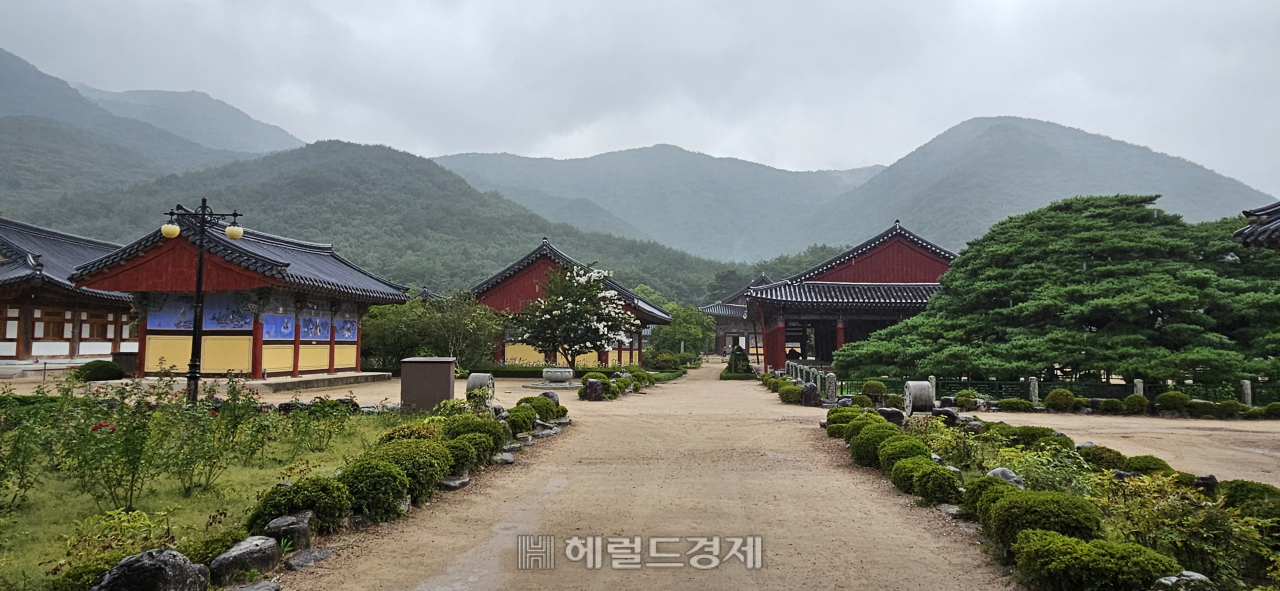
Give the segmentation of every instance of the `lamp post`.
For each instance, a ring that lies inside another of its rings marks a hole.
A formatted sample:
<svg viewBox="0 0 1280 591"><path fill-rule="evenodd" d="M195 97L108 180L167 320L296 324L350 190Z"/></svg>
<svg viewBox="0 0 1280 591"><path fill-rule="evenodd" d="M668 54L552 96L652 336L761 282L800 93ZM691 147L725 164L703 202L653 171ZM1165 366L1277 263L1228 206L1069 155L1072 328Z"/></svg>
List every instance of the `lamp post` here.
<svg viewBox="0 0 1280 591"><path fill-rule="evenodd" d="M204 304L203 281L205 239L208 226L231 219L224 232L228 239L237 240L243 236L244 231L235 220L242 215L234 210L230 213L215 213L207 204L207 199L202 199L201 204L194 212L178 205L167 213L170 217L169 221L161 227L161 234L168 239L177 238L181 233L181 226L176 222L180 219L192 220L196 228L196 236L194 242L197 248L194 312L191 349L192 353L187 374L187 401L193 404L197 401L201 374L201 354Z"/></svg>

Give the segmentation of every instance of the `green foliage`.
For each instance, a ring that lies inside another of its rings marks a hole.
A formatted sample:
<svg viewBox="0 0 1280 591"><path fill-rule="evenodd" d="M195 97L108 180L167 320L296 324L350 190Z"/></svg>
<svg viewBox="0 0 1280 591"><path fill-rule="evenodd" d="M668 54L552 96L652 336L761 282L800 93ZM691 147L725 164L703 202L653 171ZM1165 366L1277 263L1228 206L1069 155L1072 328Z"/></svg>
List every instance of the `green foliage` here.
<svg viewBox="0 0 1280 591"><path fill-rule="evenodd" d="M1097 469L1102 470L1110 470L1123 469L1126 458L1121 452L1104 446L1093 446L1081 448L1078 451L1081 458Z"/></svg>
<svg viewBox="0 0 1280 591"><path fill-rule="evenodd" d="M446 441L445 446L452 458L451 463L450 474L462 474L468 470L478 467L479 463L479 458L476 448L462 438Z"/></svg>
<svg viewBox="0 0 1280 591"><path fill-rule="evenodd" d="M1051 491L1032 492L1026 491L1007 495L991 506L988 519L991 526L987 533L992 539L1006 548L1012 546L1020 532L1027 530L1046 530L1085 540L1099 538L1102 516L1098 508L1084 498L1069 494Z"/></svg>
<svg viewBox="0 0 1280 591"><path fill-rule="evenodd" d="M1000 410L1006 412L1033 412L1035 409L1035 405L1029 401L1015 398L1006 398L998 401L997 405Z"/></svg>
<svg viewBox="0 0 1280 591"><path fill-rule="evenodd" d="M681 351L681 343L686 352L693 353L709 351L714 347L716 335L715 318L702 312L695 306L683 306L676 303L663 306L672 316L671 325L654 327L649 342L653 351L669 351L675 353Z"/></svg>
<svg viewBox="0 0 1280 591"><path fill-rule="evenodd" d="M1139 456L1132 456L1125 459L1123 469L1128 472L1133 472L1145 475L1161 473L1166 474L1175 472L1168 463L1158 457L1151 455L1141 455Z"/></svg>
<svg viewBox="0 0 1280 591"><path fill-rule="evenodd" d="M331 533L337 530L342 521L351 510L353 499L346 486L337 479L320 476L312 476L300 480L290 486L276 485L264 491L246 519L245 530L258 536L269 522L278 517L308 510L315 512L312 523L318 533Z"/></svg>
<svg viewBox="0 0 1280 591"><path fill-rule="evenodd" d="M851 442L853 438L859 435L864 428L870 425L879 424L888 424L886 419L885 419L877 413L869 412L860 415L847 423L847 430L845 439Z"/></svg>
<svg viewBox="0 0 1280 591"><path fill-rule="evenodd" d="M516 406L508 411L507 423L510 427L513 433L522 433L531 431L538 415L532 406Z"/></svg>
<svg viewBox="0 0 1280 591"><path fill-rule="evenodd" d="M1131 415L1135 415L1144 414L1148 407L1149 403L1146 397L1140 394L1135 393L1124 399L1125 413Z"/></svg>
<svg viewBox="0 0 1280 591"><path fill-rule="evenodd" d="M1178 573L1183 568L1174 560L1137 544L1108 542L1101 540L1085 541L1052 531L1029 529L1020 532L1013 547L1017 561L1019 581L1033 591L1146 591L1160 578Z"/></svg>
<svg viewBox="0 0 1280 591"><path fill-rule="evenodd" d="M66 555L48 573L59 575L50 586L54 591L83 591L89 589L95 580L125 557L151 549L170 547L176 542L165 511L150 515L142 511L113 510L99 515L94 515L76 523L74 531L65 539Z"/></svg>
<svg viewBox="0 0 1280 591"><path fill-rule="evenodd" d="M861 394L873 400L879 400L883 398L887 391L887 387L884 383L877 380L868 380L862 384Z"/></svg>
<svg viewBox="0 0 1280 591"><path fill-rule="evenodd" d="M647 354L643 357L644 367L661 372L675 370L680 366L680 362L677 356L673 353L669 351L663 351L655 354Z"/></svg>
<svg viewBox="0 0 1280 591"><path fill-rule="evenodd" d="M408 495L410 483L403 470L389 462L369 459L363 459L345 467L338 477L339 482L343 483L351 493L353 511L364 515L374 522L391 521L401 516L401 502Z"/></svg>
<svg viewBox="0 0 1280 591"><path fill-rule="evenodd" d="M229 527L218 533L201 539L182 540L177 543L175 550L184 555L194 563L208 565L212 560L249 536L248 532L242 527Z"/></svg>
<svg viewBox="0 0 1280 591"><path fill-rule="evenodd" d="M493 442L485 448L477 447L476 451L479 457L486 460L494 455L506 442L506 433L501 423L495 420L476 417L472 415L462 415L451 418L445 430L446 439L455 439L467 433L479 433L487 435Z"/></svg>
<svg viewBox="0 0 1280 591"><path fill-rule="evenodd" d="M1261 420L1267 418L1265 408L1252 408L1244 412L1243 418L1247 420Z"/></svg>
<svg viewBox="0 0 1280 591"><path fill-rule="evenodd" d="M878 446L878 460L880 469L887 475L892 473L893 467L897 462L907 458L916 457L930 457L930 452L923 442L916 438L908 435L902 435L888 438Z"/></svg>
<svg viewBox="0 0 1280 591"><path fill-rule="evenodd" d="M1054 412L1068 412L1072 410L1075 403L1075 396L1071 391L1064 389L1055 389L1048 394L1043 403L1045 407Z"/></svg>
<svg viewBox="0 0 1280 591"><path fill-rule="evenodd" d="M1103 414L1116 415L1126 414L1126 406L1124 401L1117 399L1106 399L1102 401L1100 409Z"/></svg>
<svg viewBox="0 0 1280 591"><path fill-rule="evenodd" d="M802 397L801 398L802 389L800 386L792 385L786 385L778 388L778 394L781 401L785 404L800 404Z"/></svg>
<svg viewBox="0 0 1280 591"><path fill-rule="evenodd" d="M11 511L24 501L28 492L42 482L50 459L48 448L55 434L55 422L59 413L54 411L58 408L51 404L33 404L22 406L0 406L0 496L0 507Z"/></svg>
<svg viewBox="0 0 1280 591"><path fill-rule="evenodd" d="M837 424L828 423L826 429L827 437L843 439L847 436L848 425L843 423L835 423Z"/></svg>
<svg viewBox="0 0 1280 591"><path fill-rule="evenodd" d="M865 408L873 408L873 403L871 398L863 394L859 394L852 397L851 401L852 407L860 409Z"/></svg>
<svg viewBox="0 0 1280 591"><path fill-rule="evenodd" d="M1271 419L1280 419L1280 402L1274 402L1267 405L1266 410L1266 418Z"/></svg>
<svg viewBox="0 0 1280 591"><path fill-rule="evenodd" d="M618 293L607 286L609 273L590 266L582 267L573 266L567 269L552 268L547 273L547 279L540 298L526 302L523 311L510 317L518 341L528 344L541 353L556 353L568 360L570 367L576 367L577 358L588 353L605 351L619 342L630 342L633 334L639 330L640 322L628 311Z"/></svg>
<svg viewBox="0 0 1280 591"><path fill-rule="evenodd" d="M559 409L562 408L555 404L551 399L540 396L522 398L517 402L517 406L524 404L532 406L543 421L550 421L561 418Z"/></svg>
<svg viewBox="0 0 1280 591"><path fill-rule="evenodd" d="M1049 436L1037 440L1036 447L1041 448L1045 448L1049 446L1055 446L1062 449L1069 450L1075 450L1075 443L1071 438L1064 436Z"/></svg>
<svg viewBox="0 0 1280 591"><path fill-rule="evenodd" d="M373 306L361 320L361 354L379 368L390 368L399 367L402 359L421 355L428 352L427 345L428 341L427 312L421 299L416 298L406 303L395 305Z"/></svg>
<svg viewBox="0 0 1280 591"><path fill-rule="evenodd" d="M473 292L466 290L456 292L446 297L429 299L422 302L425 311L423 322L425 340L422 344L424 348L437 354L455 358L458 368L471 368L491 358L496 338L504 332L504 321L488 306L477 302Z"/></svg>
<svg viewBox="0 0 1280 591"><path fill-rule="evenodd" d="M959 504L963 512L967 514L976 516L978 513L977 508L979 500L986 491L993 487L1006 487L1013 490L1018 490L1016 487L997 477L989 476L982 476L967 483Z"/></svg>
<svg viewBox="0 0 1280 591"><path fill-rule="evenodd" d="M849 407L835 407L828 410L827 419L828 424L843 424L848 423L864 415L861 408Z"/></svg>
<svg viewBox="0 0 1280 591"><path fill-rule="evenodd" d="M1036 448L1002 448L985 468L1006 467L1022 478L1029 489L1068 492L1079 494L1088 491L1092 475L1087 465L1074 449L1053 445Z"/></svg>
<svg viewBox="0 0 1280 591"><path fill-rule="evenodd" d="M1015 427L1010 431L1011 443L1014 445L1020 445L1026 447L1034 446L1037 442L1044 438L1053 436L1056 431L1052 428L1026 425Z"/></svg>
<svg viewBox="0 0 1280 591"><path fill-rule="evenodd" d="M463 434L453 441L459 441L464 442L471 446L475 451L475 462L468 467L472 469L488 464L493 456L482 456L480 451L491 445L492 439L491 435L477 432ZM503 446L499 445L494 447L494 454L500 453Z"/></svg>
<svg viewBox="0 0 1280 591"><path fill-rule="evenodd" d="M259 410L260 400L255 392L246 388L240 379L230 379L227 384L224 400L219 404L214 401L216 387L210 384L196 404L187 404L181 392L160 397L152 417L151 445L163 471L177 478L186 496L190 496L196 488L210 489L234 461L246 462L258 455L267 444L268 420Z"/></svg>
<svg viewBox="0 0 1280 591"><path fill-rule="evenodd" d="M928 504L935 505L942 503L957 503L961 498L960 483L955 474L945 467L936 464L917 473L913 485L915 493Z"/></svg>
<svg viewBox="0 0 1280 591"><path fill-rule="evenodd" d="M1155 402L1161 411L1181 412L1185 411L1190 401L1190 397L1180 392L1172 391L1161 394L1155 398Z"/></svg>
<svg viewBox="0 0 1280 591"><path fill-rule="evenodd" d="M140 381L113 387L104 392L105 404L76 404L69 400L64 401L53 432L53 446L60 461L60 467L77 481L81 490L91 495L101 507L132 510L138 497L166 467L152 431L152 414L148 406L150 400ZM172 395L167 403L175 404Z"/></svg>
<svg viewBox="0 0 1280 591"><path fill-rule="evenodd" d="M993 527L991 523L991 511L994 506L1006 497L1024 492L1016 486L1005 482L1002 486L988 486L978 495L974 506L976 515L985 531L992 531Z"/></svg>
<svg viewBox="0 0 1280 591"><path fill-rule="evenodd" d="M1218 403L1215 412L1215 416L1220 419L1233 419L1251 409L1240 402L1233 400L1226 400Z"/></svg>
<svg viewBox="0 0 1280 591"><path fill-rule="evenodd" d="M441 427L439 423L420 421L416 421L396 426L389 430L379 437L377 444L383 444L397 440L408 439L425 440L429 441L442 439Z"/></svg>
<svg viewBox="0 0 1280 591"><path fill-rule="evenodd" d="M751 374L754 378L754 370L747 352L740 346L734 345L726 364L726 373L732 375L734 374L741 375ZM714 321L712 335L714 340Z"/></svg>
<svg viewBox="0 0 1280 591"><path fill-rule="evenodd" d="M1217 404L1213 402L1200 400L1191 400L1185 406L1188 415L1193 418L1210 417L1216 416L1218 408Z"/></svg>
<svg viewBox="0 0 1280 591"><path fill-rule="evenodd" d="M452 448L446 448L451 442L442 443L419 439L398 439L378 446L371 449L361 456L360 461L377 461L389 463L399 468L407 479L408 492L414 504L419 504L429 499L441 480L450 473L451 466L455 461Z"/></svg>
<svg viewBox="0 0 1280 591"><path fill-rule="evenodd" d="M125 377L125 372L120 366L110 361L102 360L93 360L71 371L71 376L75 379L82 382L107 381L120 380Z"/></svg>
<svg viewBox="0 0 1280 591"><path fill-rule="evenodd" d="M295 457L306 452L320 452L328 449L336 438L347 433L350 416L350 407L340 401L321 396L313 399L305 409L294 410L285 416L282 436L290 445L289 457Z"/></svg>
<svg viewBox="0 0 1280 591"><path fill-rule="evenodd" d="M892 394L894 395L889 395L884 398L884 404L886 408L905 409L905 405L903 396L898 394Z"/></svg>
<svg viewBox="0 0 1280 591"><path fill-rule="evenodd" d="M862 428L858 435L851 442L851 457L858 465L875 468L879 466L879 455L878 450L880 443L894 436L902 434L901 429L895 425L886 422L872 425Z"/></svg>
<svg viewBox="0 0 1280 591"><path fill-rule="evenodd" d="M890 473L890 482L899 490L908 494L914 493L914 483L918 474L937 465L929 457L925 456L917 456L903 459L895 463Z"/></svg>
<svg viewBox="0 0 1280 591"><path fill-rule="evenodd" d="M1218 483L1217 494L1222 500L1225 507L1234 508L1239 508L1256 501L1280 501L1280 489L1269 484L1245 480L1229 480Z"/></svg>

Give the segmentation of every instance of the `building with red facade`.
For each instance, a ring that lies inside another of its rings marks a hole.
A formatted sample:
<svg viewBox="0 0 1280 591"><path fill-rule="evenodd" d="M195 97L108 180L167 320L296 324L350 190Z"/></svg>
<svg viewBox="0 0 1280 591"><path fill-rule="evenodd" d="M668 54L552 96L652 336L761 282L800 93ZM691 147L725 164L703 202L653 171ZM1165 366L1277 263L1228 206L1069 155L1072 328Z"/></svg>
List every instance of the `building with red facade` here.
<svg viewBox="0 0 1280 591"><path fill-rule="evenodd" d="M866 339L869 335L922 311L939 287L938 280L947 270L955 255L908 231L895 221L893 228L823 263L783 281L748 288L745 294L748 317L763 327L763 362L768 369L781 369L789 359L820 366L830 365L833 352L848 342Z"/></svg>
<svg viewBox="0 0 1280 591"><path fill-rule="evenodd" d="M545 238L538 247L506 268L472 288L477 301L500 313L521 313L526 303L539 298L548 279L548 273L585 266L554 247ZM624 302L624 308L643 323L629 343L617 343L612 351L602 352L594 363L600 365L640 363L641 359L641 332L646 326L671 324L671 316L664 309L647 301L611 278L605 281L608 288L616 291ZM530 345L514 342L508 337L498 343L494 355L495 361L502 363L547 363L566 364L565 360L555 358L550 354L537 353ZM580 359L578 365L591 365L591 361Z"/></svg>
<svg viewBox="0 0 1280 591"><path fill-rule="evenodd" d="M758 319L752 319L748 313L747 293L750 288L775 283L762 273L754 280L743 288L713 304L699 307L700 311L713 317L716 324L715 352L728 354L735 345L744 349L755 363L761 363L763 358L763 337Z"/></svg>

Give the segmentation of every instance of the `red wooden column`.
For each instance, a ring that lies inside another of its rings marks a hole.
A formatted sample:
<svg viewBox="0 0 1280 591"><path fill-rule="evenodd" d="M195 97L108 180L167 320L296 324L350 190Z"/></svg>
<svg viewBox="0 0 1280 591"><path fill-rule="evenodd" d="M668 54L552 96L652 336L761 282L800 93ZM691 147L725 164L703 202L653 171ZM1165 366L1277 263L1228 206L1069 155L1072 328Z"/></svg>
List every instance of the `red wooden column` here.
<svg viewBox="0 0 1280 591"><path fill-rule="evenodd" d="M643 348L642 333L639 332L635 334L635 363L638 365L642 365L643 361Z"/></svg>
<svg viewBox="0 0 1280 591"><path fill-rule="evenodd" d="M836 335L836 349L839 350L845 343L845 322L843 318L837 320Z"/></svg>
<svg viewBox="0 0 1280 591"><path fill-rule="evenodd" d="M329 365L327 374L335 374L336 337L336 317L331 318L330 326L329 349Z"/></svg>
<svg viewBox="0 0 1280 591"><path fill-rule="evenodd" d="M136 378L144 378L146 366L146 349L147 339L146 335L147 317L145 312L138 312L138 329L137 333L138 343L138 353L136 373Z"/></svg>
<svg viewBox="0 0 1280 591"><path fill-rule="evenodd" d="M362 371L362 344L361 340L362 334L362 319L357 320L357 333L356 344L357 350L355 371L358 373Z"/></svg>
<svg viewBox="0 0 1280 591"><path fill-rule="evenodd" d="M250 379L260 380L263 379L263 326L260 313L254 313L252 344L252 365L250 375Z"/></svg>
<svg viewBox="0 0 1280 591"><path fill-rule="evenodd" d="M505 363L505 334L499 334L495 339L495 345L493 355L494 362L499 363Z"/></svg>
<svg viewBox="0 0 1280 591"><path fill-rule="evenodd" d="M764 356L767 369L776 370L784 368L786 364L786 328L785 319L780 317L777 321L774 327L767 330L765 340L765 347Z"/></svg>
<svg viewBox="0 0 1280 591"><path fill-rule="evenodd" d="M604 350L599 352L598 353L598 364L607 367L609 364L609 350Z"/></svg>
<svg viewBox="0 0 1280 591"><path fill-rule="evenodd" d="M300 363L300 314L295 313L295 320L294 324L295 332L294 339L293 362L293 369L291 373L292 377L299 377L300 373L299 367Z"/></svg>

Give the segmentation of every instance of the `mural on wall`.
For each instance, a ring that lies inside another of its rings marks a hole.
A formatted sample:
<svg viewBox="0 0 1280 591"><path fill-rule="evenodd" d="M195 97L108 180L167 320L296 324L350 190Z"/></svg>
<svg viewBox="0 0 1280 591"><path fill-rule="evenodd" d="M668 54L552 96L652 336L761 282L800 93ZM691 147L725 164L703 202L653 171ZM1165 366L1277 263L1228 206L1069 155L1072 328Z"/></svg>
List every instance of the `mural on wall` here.
<svg viewBox="0 0 1280 591"><path fill-rule="evenodd" d="M305 316L300 319L301 333L301 339L306 340L328 340L330 332L330 319L326 317L307 317Z"/></svg>
<svg viewBox="0 0 1280 591"><path fill-rule="evenodd" d="M265 314L262 316L263 328L263 340L293 340L295 336L295 319L293 315L283 315Z"/></svg>
<svg viewBox="0 0 1280 591"><path fill-rule="evenodd" d="M335 339L339 341L357 341L358 325L358 320L335 320Z"/></svg>
<svg viewBox="0 0 1280 591"><path fill-rule="evenodd" d="M232 294L210 294L205 296L203 330L252 330L253 314L240 304ZM194 296L169 296L159 309L150 311L147 316L147 328L151 330L191 330L194 325Z"/></svg>

